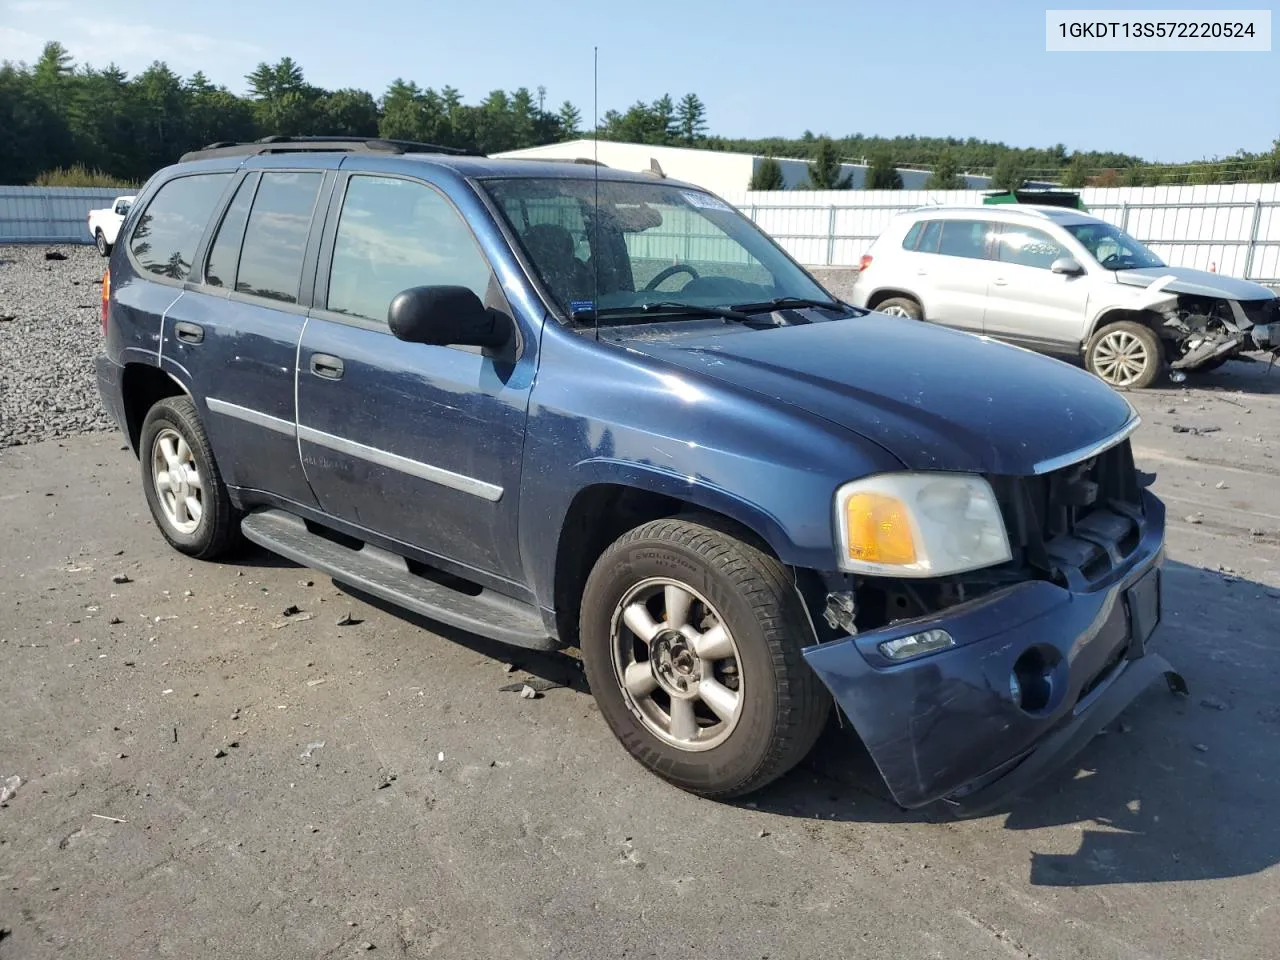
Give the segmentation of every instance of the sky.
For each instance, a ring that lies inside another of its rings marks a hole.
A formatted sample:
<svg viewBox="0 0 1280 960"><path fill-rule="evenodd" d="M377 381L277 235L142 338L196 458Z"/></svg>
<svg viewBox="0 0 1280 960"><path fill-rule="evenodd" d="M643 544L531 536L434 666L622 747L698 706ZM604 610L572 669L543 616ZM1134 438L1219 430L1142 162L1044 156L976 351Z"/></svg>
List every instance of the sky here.
<svg viewBox="0 0 1280 960"><path fill-rule="evenodd" d="M571 99L589 127L592 112L592 47L599 47L599 112L694 91L706 105L710 133L731 137L798 136L803 133L977 137L1025 147L1064 143L1069 150L1114 150L1161 162L1179 162L1267 149L1280 134L1280 53L1046 53L1044 5L1018 0L999 2L788 0L485 0L479 3L430 0L223 0L194 4L132 0L0 0L0 60L35 61L45 40L60 40L80 63L115 64L134 74L159 58L184 77L200 69L212 80L243 93L245 76L257 63L289 56L302 65L308 81L323 88L354 87L380 94L397 77L437 88L451 84L473 103L495 88L546 87L549 106ZM1129 0L1122 8L1160 8L1160 4Z"/></svg>

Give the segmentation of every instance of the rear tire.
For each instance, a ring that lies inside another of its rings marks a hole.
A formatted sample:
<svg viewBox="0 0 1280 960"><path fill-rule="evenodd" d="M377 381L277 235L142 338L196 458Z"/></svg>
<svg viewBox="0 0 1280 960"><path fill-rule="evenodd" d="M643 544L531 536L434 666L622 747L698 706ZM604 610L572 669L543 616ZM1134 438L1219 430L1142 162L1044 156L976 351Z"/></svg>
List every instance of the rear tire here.
<svg viewBox="0 0 1280 960"><path fill-rule="evenodd" d="M923 311L921 305L913 299L908 297L893 297L883 301L874 308L877 312L906 319L923 320Z"/></svg>
<svg viewBox="0 0 1280 960"><path fill-rule="evenodd" d="M810 751L829 715L832 700L814 672L804 663L800 649L813 632L784 566L763 551L696 519L674 518L652 521L625 534L602 554L588 578L582 602L580 647L590 688L609 727L637 761L678 787L707 797L726 798L752 792L786 773Z"/></svg>
<svg viewBox="0 0 1280 960"><path fill-rule="evenodd" d="M188 396L164 398L151 408L143 424L139 446L143 486L152 515L163 536L176 550L198 559L214 560L230 551L240 543L239 515L231 503L194 402Z"/></svg>
<svg viewBox="0 0 1280 960"><path fill-rule="evenodd" d="M1149 327L1130 321L1119 321L1105 326L1098 330L1089 341L1085 353L1085 363L1088 370L1114 388L1121 390L1150 388L1159 375L1164 363L1162 344L1157 334Z"/></svg>
<svg viewBox="0 0 1280 960"><path fill-rule="evenodd" d="M111 254L112 245L107 242L101 229L97 229L95 236L95 243L98 251L101 256L106 257Z"/></svg>

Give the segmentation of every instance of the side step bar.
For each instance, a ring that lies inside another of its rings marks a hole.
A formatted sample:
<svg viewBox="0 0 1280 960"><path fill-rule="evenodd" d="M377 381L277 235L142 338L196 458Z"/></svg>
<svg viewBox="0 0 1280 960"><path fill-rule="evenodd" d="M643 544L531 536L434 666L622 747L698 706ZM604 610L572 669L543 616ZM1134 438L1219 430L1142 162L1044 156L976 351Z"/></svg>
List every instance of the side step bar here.
<svg viewBox="0 0 1280 960"><path fill-rule="evenodd" d="M268 509L250 514L242 520L241 529L246 538L262 547L410 611L451 626L517 646L544 650L555 649L557 644L548 634L538 610L532 605L483 589L474 597L411 573L404 558L369 544L357 550L332 541L309 530L302 519L280 509Z"/></svg>

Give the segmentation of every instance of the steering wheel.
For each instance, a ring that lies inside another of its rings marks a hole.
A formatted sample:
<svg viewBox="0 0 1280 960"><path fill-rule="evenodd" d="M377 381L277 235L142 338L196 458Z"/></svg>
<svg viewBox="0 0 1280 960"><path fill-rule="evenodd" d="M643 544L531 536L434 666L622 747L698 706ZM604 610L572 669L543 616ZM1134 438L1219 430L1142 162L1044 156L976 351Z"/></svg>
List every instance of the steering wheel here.
<svg viewBox="0 0 1280 960"><path fill-rule="evenodd" d="M1111 253L1104 258L1100 263L1101 266L1105 268L1113 262L1119 262L1124 258L1118 253Z"/></svg>
<svg viewBox="0 0 1280 960"><path fill-rule="evenodd" d="M700 279L700 275L692 266L685 264L675 264L662 270L646 284L644 291L655 291L660 284L670 277L682 272L690 275L690 282Z"/></svg>

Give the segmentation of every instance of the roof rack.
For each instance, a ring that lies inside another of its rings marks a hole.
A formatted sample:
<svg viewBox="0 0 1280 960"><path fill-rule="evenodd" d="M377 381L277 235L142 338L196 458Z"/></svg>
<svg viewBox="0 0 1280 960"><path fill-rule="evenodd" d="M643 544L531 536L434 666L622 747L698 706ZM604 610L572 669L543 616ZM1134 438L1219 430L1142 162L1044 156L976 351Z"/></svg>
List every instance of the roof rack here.
<svg viewBox="0 0 1280 960"><path fill-rule="evenodd" d="M179 162L184 162L221 157L310 152L381 153L397 154L430 153L465 155L467 151L456 148L412 141L346 136L308 136L304 137L270 136L250 142L219 141L182 155Z"/></svg>

